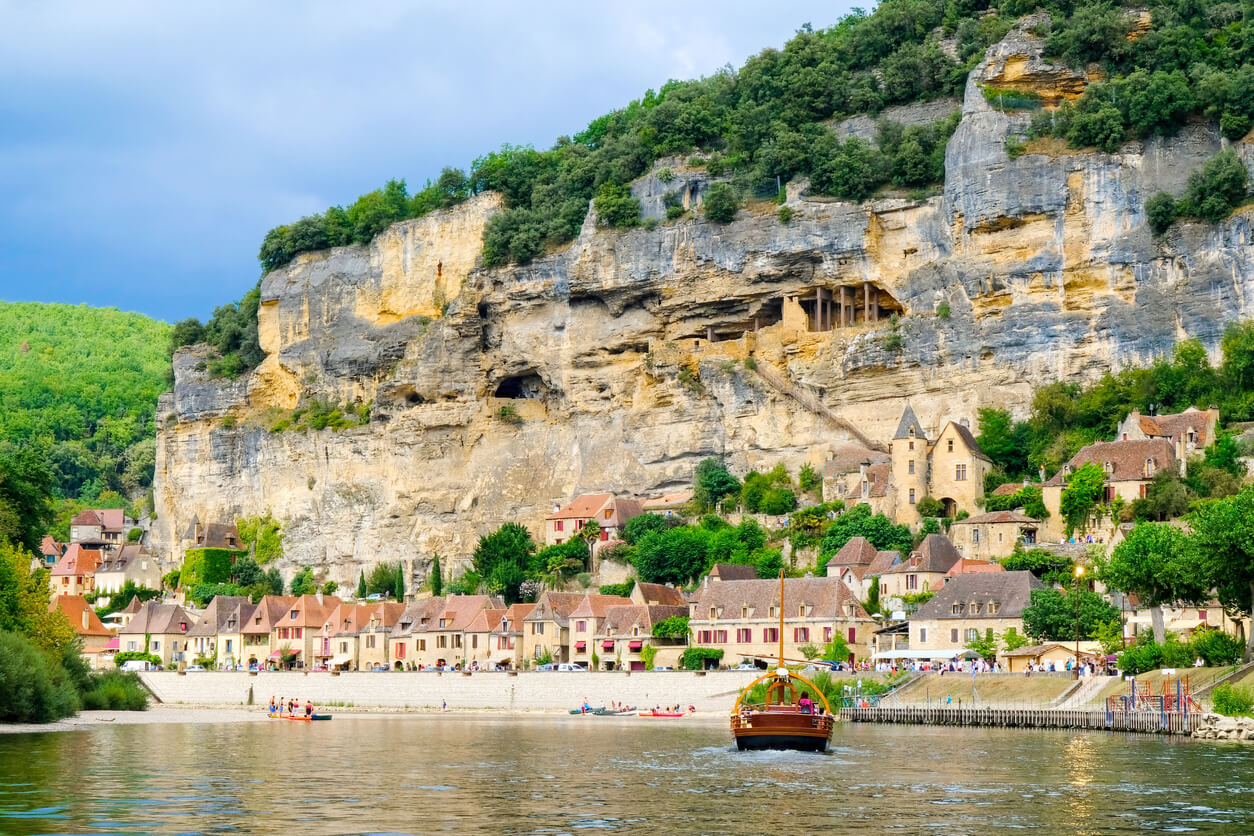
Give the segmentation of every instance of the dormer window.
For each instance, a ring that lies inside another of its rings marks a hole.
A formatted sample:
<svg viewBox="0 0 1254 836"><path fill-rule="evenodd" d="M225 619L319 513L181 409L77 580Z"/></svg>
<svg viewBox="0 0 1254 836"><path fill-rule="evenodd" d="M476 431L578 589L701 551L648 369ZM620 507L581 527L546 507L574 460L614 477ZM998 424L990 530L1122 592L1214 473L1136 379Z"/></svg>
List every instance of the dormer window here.
<svg viewBox="0 0 1254 836"><path fill-rule="evenodd" d="M861 487L861 494L863 498L867 498L869 495L869 481L863 479Z"/></svg>
<svg viewBox="0 0 1254 836"><path fill-rule="evenodd" d="M1070 476L1072 473L1072 467L1069 463L1064 465L1062 471L1064 476Z"/></svg>
<svg viewBox="0 0 1254 836"><path fill-rule="evenodd" d="M714 620L717 618L716 609L715 607L710 607L709 612L709 619Z"/></svg>
<svg viewBox="0 0 1254 836"><path fill-rule="evenodd" d="M798 606L798 617L805 617L807 613L806 612L806 606L803 604Z"/></svg>
<svg viewBox="0 0 1254 836"><path fill-rule="evenodd" d="M1156 465L1154 458L1147 458L1145 461L1144 472L1147 478L1154 476Z"/></svg>
<svg viewBox="0 0 1254 836"><path fill-rule="evenodd" d="M778 616L778 608L775 606L771 606L769 609L769 617L774 618Z"/></svg>
<svg viewBox="0 0 1254 836"><path fill-rule="evenodd" d="M742 609L741 618L745 620L748 616L748 609L747 605L742 605Z"/></svg>
<svg viewBox="0 0 1254 836"><path fill-rule="evenodd" d="M1104 472L1108 477L1113 474L1113 463L1109 461L1103 462L1103 468Z"/></svg>
<svg viewBox="0 0 1254 836"><path fill-rule="evenodd" d="M298 615L298 611L293 609L290 613L290 619L293 620L297 619Z"/></svg>
<svg viewBox="0 0 1254 836"><path fill-rule="evenodd" d="M990 601L987 605L987 615L994 615L997 613L998 607L997 603Z"/></svg>
<svg viewBox="0 0 1254 836"><path fill-rule="evenodd" d="M952 605L951 611L953 615L961 615L961 605L956 603Z"/></svg>
<svg viewBox="0 0 1254 836"><path fill-rule="evenodd" d="M979 609L978 603L974 602L969 602L968 612L970 615L974 615L978 613Z"/></svg>
<svg viewBox="0 0 1254 836"><path fill-rule="evenodd" d="M909 438L913 439L915 436L915 431L913 426L911 426L908 430L908 434Z"/></svg>

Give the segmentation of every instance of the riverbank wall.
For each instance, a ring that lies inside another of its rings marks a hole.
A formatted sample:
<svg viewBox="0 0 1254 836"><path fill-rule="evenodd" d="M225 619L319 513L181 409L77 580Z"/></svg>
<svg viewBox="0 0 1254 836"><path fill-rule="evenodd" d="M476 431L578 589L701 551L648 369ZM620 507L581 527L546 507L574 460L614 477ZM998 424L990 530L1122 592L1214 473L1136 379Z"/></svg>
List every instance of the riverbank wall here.
<svg viewBox="0 0 1254 836"><path fill-rule="evenodd" d="M261 672L254 676L244 672L145 672L140 677L160 703L175 705L249 705L264 705L273 697L308 699L318 706L430 709L478 709L520 711L556 711L577 708L585 701L594 706L608 705L612 701L644 708L669 705L694 706L698 712L730 712L739 692L758 675L751 671L650 671L642 672L521 672L514 676L504 672L477 672L469 675L451 672L347 672L336 676L323 672Z"/></svg>
<svg viewBox="0 0 1254 836"><path fill-rule="evenodd" d="M1083 729L1188 735L1201 722L1202 714L1146 712L1109 712L1098 710L1033 708L905 707L875 707L871 708L842 708L839 713L841 721L854 722L965 726Z"/></svg>
<svg viewBox="0 0 1254 836"><path fill-rule="evenodd" d="M1206 740L1227 740L1254 743L1254 718L1244 717L1231 717L1212 713L1208 713L1200 716L1192 732L1193 737Z"/></svg>

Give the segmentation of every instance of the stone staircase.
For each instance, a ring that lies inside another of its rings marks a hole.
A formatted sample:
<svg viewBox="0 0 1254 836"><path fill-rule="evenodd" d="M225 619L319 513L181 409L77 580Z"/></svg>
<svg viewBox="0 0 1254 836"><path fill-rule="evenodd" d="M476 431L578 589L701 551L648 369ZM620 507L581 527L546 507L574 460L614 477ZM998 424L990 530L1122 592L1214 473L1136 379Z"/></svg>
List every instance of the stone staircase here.
<svg viewBox="0 0 1254 836"><path fill-rule="evenodd" d="M1081 679L1056 699L1051 707L1060 709L1071 710L1083 708L1111 681L1111 677L1090 677Z"/></svg>
<svg viewBox="0 0 1254 836"><path fill-rule="evenodd" d="M826 419L847 432L866 447L881 452L888 452L883 444L872 440L851 423L823 403L816 394L791 380L787 374L770 363L754 356L754 370L767 384L777 391L791 398L808 411Z"/></svg>

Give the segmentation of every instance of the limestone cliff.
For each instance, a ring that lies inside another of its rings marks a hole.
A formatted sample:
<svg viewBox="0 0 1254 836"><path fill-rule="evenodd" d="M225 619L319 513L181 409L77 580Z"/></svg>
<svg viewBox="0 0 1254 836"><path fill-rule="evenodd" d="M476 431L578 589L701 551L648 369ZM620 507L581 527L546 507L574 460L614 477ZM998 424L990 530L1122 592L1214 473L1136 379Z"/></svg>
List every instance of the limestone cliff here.
<svg viewBox="0 0 1254 836"><path fill-rule="evenodd" d="M175 357L176 386L160 407L156 481L158 542L170 550L194 513L204 520L269 510L287 527L287 568L308 564L343 583L355 579L359 565L403 558L420 574L434 553L464 559L478 535L510 519L538 526L551 507L584 490L607 489L643 495L687 483L700 458L724 454L734 468L822 461L835 446L886 440L907 401L928 425L994 404L1024 412L1034 386L1055 379L1090 379L1108 368L1147 361L1187 335L1215 347L1226 322L1254 314L1254 259L1248 210L1217 226L1182 224L1156 241L1145 224L1143 200L1158 189L1180 192L1188 173L1223 145L1212 125L1190 124L1175 137L1128 143L1116 154L1070 152L1047 145L1011 160L1004 141L1025 129L1027 115L997 112L984 98L980 84L1037 91L1048 103L1079 94L1088 78L1045 62L1027 23L992 48L968 81L960 125L948 145L944 191L926 200L886 199L860 205L804 196L804 183L789 188L790 224L778 221L773 203L747 207L727 226L693 218L622 232L598 228L591 212L577 241L528 265L489 270L476 267L483 225L500 204L486 194L448 211L393 226L369 245L304 255L263 280L259 332L268 357L246 381L209 381L195 349ZM312 399L373 404L369 424L338 431L270 432L276 416ZM698 202L707 182L704 170L675 170L685 201ZM635 185L648 216L659 217L661 187L651 174ZM1241 158L1254 164L1254 148L1239 142Z"/></svg>

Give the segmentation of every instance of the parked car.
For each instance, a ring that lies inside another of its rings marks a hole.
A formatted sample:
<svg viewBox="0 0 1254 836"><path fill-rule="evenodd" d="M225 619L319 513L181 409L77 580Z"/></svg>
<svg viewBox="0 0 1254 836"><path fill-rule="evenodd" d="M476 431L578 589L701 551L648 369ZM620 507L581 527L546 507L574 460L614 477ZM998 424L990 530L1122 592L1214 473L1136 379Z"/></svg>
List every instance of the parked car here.
<svg viewBox="0 0 1254 836"><path fill-rule="evenodd" d="M656 666L652 669L655 671L672 671L675 669L670 666Z"/></svg>
<svg viewBox="0 0 1254 836"><path fill-rule="evenodd" d="M750 663L742 663L730 669L733 670L743 671L747 670L751 671L754 670L758 670L756 666Z"/></svg>
<svg viewBox="0 0 1254 836"><path fill-rule="evenodd" d="M576 663L562 663L557 665L556 670L561 671L571 671L586 672L586 668Z"/></svg>
<svg viewBox="0 0 1254 836"><path fill-rule="evenodd" d="M198 664L194 664L186 667L185 670L187 672L202 672L206 670L206 668Z"/></svg>

